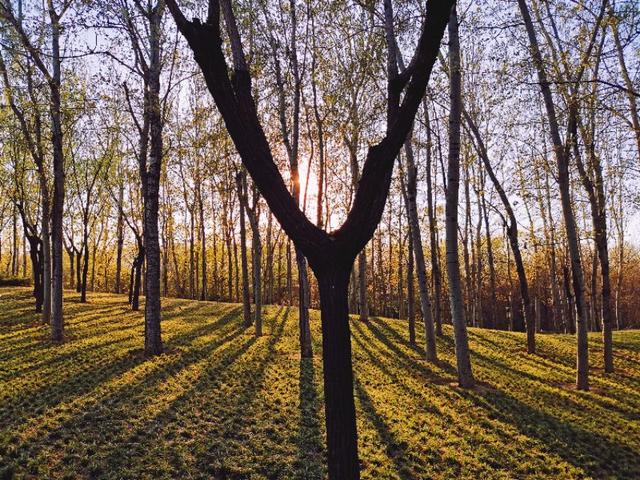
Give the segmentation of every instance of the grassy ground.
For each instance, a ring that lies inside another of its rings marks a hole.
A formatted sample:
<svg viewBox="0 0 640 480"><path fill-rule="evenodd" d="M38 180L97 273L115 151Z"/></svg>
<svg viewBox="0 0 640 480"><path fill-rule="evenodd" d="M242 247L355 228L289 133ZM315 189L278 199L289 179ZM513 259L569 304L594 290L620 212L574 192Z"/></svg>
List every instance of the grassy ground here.
<svg viewBox="0 0 640 480"><path fill-rule="evenodd" d="M264 336L258 339L241 327L241 310L237 305L164 299L163 334L168 353L154 360L144 360L140 348L143 341L141 314L128 311L125 296L90 294L90 304L79 304L77 295L69 294L66 300L67 342L55 346L46 339L47 329L36 320L27 288L0 289L0 478L124 478L319 479L325 477L325 461L321 361L301 362L297 354L296 309L267 307ZM574 338L562 335L539 336L539 356L528 356L523 349L523 334L472 329L470 333L474 370L483 386L468 392L451 385L455 378L451 329L438 341L441 363L435 366L423 361L421 351L408 345L404 322L376 319L367 324L352 322L360 452L363 479L493 478L640 478L640 331L614 333L617 373L605 377L601 370L599 337L590 337L593 364L591 393L573 391ZM321 348L317 313L311 314L316 352Z"/></svg>

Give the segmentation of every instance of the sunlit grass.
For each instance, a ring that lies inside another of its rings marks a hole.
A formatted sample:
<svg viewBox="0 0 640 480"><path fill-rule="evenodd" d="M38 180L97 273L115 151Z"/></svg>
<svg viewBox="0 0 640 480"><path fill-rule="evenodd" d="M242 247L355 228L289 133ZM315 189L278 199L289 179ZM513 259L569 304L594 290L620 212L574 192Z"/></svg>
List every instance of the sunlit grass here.
<svg viewBox="0 0 640 480"><path fill-rule="evenodd" d="M163 332L167 353L149 361L142 356L142 314L129 311L125 296L90 294L90 303L82 305L74 293L66 297L67 341L59 346L48 342L46 328L32 311L28 289L0 289L0 478L148 478L313 479L325 477L325 461L319 323L316 311L311 314L317 359L301 363L298 353L296 308L266 307L264 336L256 340L251 329L244 330L238 305L163 299ZM451 331L448 327L438 344L441 361L437 366L423 361L421 349L409 346L404 322L374 319L368 324L352 322L357 407L362 476L369 479L472 478L638 478L640 474L640 331L614 334L617 373L606 376L602 372L600 336L590 337L593 367L590 393L573 390L574 338L566 335L539 335L539 356L525 354L523 334L471 329L474 371L482 384L469 392L456 387Z"/></svg>

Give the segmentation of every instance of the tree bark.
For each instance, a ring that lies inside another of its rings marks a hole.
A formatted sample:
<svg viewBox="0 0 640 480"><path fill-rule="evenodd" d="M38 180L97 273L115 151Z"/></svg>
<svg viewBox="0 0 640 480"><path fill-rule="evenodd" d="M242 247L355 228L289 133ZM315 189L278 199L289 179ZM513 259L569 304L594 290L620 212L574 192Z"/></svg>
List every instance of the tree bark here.
<svg viewBox="0 0 640 480"><path fill-rule="evenodd" d="M355 418L355 407L353 395L353 379L351 353L351 343L348 313L348 287L351 267L347 263L343 265L331 265L317 274L320 295L323 341L323 366L329 474L329 479L359 479L359 465L357 449L357 434Z"/></svg>
<svg viewBox="0 0 640 480"><path fill-rule="evenodd" d="M124 184L119 185L117 207L118 213L116 231L117 244L116 259L115 286L114 291L118 294L122 293L122 278L121 280L122 272L122 259L124 240L124 214L123 210L124 196Z"/></svg>
<svg viewBox="0 0 640 480"><path fill-rule="evenodd" d="M63 222L65 189L64 182L64 156L61 103L61 88L60 19L53 5L53 0L48 0L48 7L52 31L52 61L53 71L50 83L51 95L51 106L52 134L54 185L53 200L51 220L52 262L51 315L51 332L52 340L58 342L62 341L64 337L63 298Z"/></svg>
<svg viewBox="0 0 640 480"><path fill-rule="evenodd" d="M144 290L145 296L145 345L144 350L146 355L156 355L162 353L161 324L160 312L161 308L160 272L160 251L158 225L159 191L163 149L162 129L163 123L160 108L160 84L161 62L160 56L161 24L164 8L164 0L159 0L156 6L151 9L149 18L150 28L150 57L148 77L148 110L150 133L150 145L147 169L145 177L144 228L145 262Z"/></svg>
<svg viewBox="0 0 640 480"><path fill-rule="evenodd" d="M262 286L261 281L262 277L261 273L262 249L258 220L257 216L254 212L250 212L249 217L252 233L252 263L253 285L254 306L255 306L254 316L255 336L262 336Z"/></svg>
<svg viewBox="0 0 640 480"><path fill-rule="evenodd" d="M416 345L415 328L415 307L414 272L414 264L413 243L410 236L408 244L407 284L407 311L409 335L409 341L411 345ZM410 231L408 235L412 235ZM411 226L408 227L410 230Z"/></svg>
<svg viewBox="0 0 640 480"><path fill-rule="evenodd" d="M460 174L460 130L461 108L461 76L457 13L455 5L451 11L448 28L449 32L449 67L451 87L450 96L451 104L449 118L449 148L446 203L446 246L447 268L451 312L454 331L455 346L459 385L464 388L470 388L475 386L475 380L472 373L466 324L464 310L460 275L458 246L458 205Z"/></svg>
<svg viewBox="0 0 640 480"><path fill-rule="evenodd" d="M86 209L83 215L83 259L81 279L80 300L81 303L86 303L87 283L88 272L89 264L89 229L88 224L89 220L88 215L88 207L89 209L88 202L84 209Z"/></svg>
<svg viewBox="0 0 640 480"><path fill-rule="evenodd" d="M240 240L241 258L242 280L242 294L243 312L244 326L248 328L252 324L250 298L250 296L247 253L246 240L246 226L244 201L242 201L244 180L243 177L245 174L243 170L236 175L236 184L240 207Z"/></svg>
<svg viewBox="0 0 640 480"><path fill-rule="evenodd" d="M425 345L425 352L427 360L434 362L437 361L436 336L432 314L428 288L426 268L426 263L423 252L419 218L417 210L417 171L413 154L413 150L408 139L405 145L407 164L406 201L411 238L418 281L418 287L420 295L421 309L424 326L426 347Z"/></svg>
<svg viewBox="0 0 640 480"><path fill-rule="evenodd" d="M497 193L500 198L507 215L509 222L506 228L510 246L513 255L517 273L522 303L522 309L527 335L527 353L532 354L536 353L535 336L535 324L533 315L528 281L527 279L520 247L517 220L510 201L501 183L494 172L485 144L478 128L470 114L463 108L463 114L467 124L475 140L474 144Z"/></svg>
<svg viewBox="0 0 640 480"><path fill-rule="evenodd" d="M532 57L535 65L548 119L558 171L558 181L568 246L570 255L574 293L578 316L577 325L577 370L576 385L579 390L589 390L588 375L589 374L586 311L584 297L584 280L575 218L571 202L569 170L568 154L561 140L553 97L550 89L532 20L525 0L518 0L519 6L528 35ZM570 106L570 117L569 122L575 122L575 100ZM568 131L572 130L570 125Z"/></svg>

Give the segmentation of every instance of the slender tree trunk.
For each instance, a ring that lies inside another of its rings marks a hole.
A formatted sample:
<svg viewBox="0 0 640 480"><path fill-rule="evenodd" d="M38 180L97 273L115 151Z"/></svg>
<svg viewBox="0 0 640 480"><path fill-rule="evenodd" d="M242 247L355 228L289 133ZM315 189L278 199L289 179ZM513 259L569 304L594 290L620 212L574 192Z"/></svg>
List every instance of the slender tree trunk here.
<svg viewBox="0 0 640 480"><path fill-rule="evenodd" d="M199 216L201 248L201 255L202 259L201 264L201 287L200 298L202 301L207 300L208 295L207 272L207 262L206 239L206 233L204 219L204 207L201 195L199 192L198 196Z"/></svg>
<svg viewBox="0 0 640 480"><path fill-rule="evenodd" d="M576 385L579 390L589 390L588 376L589 372L586 312L584 297L584 281L577 230L571 199L568 155L560 136L554 101L545 72L544 63L538 44L532 20L525 0L518 0L519 7L527 30L533 60L538 73L538 78L544 100L558 168L558 181L561 197L561 201L570 256L575 298L578 316L577 327L577 372ZM570 123L576 121L576 105L572 103L570 107ZM572 131L571 125L568 131Z"/></svg>
<svg viewBox="0 0 640 480"><path fill-rule="evenodd" d="M146 263L144 283L145 303L145 355L156 355L162 353L163 349L161 336L160 263L160 251L158 225L159 191L163 149L162 129L163 123L160 108L160 82L161 62L160 57L161 25L164 8L164 0L159 0L157 5L153 9L150 16L150 57L148 94L149 100L150 152L146 177L144 212L144 240Z"/></svg>
<svg viewBox="0 0 640 480"><path fill-rule="evenodd" d="M48 7L52 30L52 53L53 75L50 83L51 93L51 106L54 188L51 221L52 259L51 324L52 340L59 342L63 340L64 334L63 305L63 224L65 185L64 187L64 156L61 103L61 68L60 45L60 19L53 6L53 0L48 0Z"/></svg>
<svg viewBox="0 0 640 480"><path fill-rule="evenodd" d="M43 305L41 318L43 323L48 324L51 322L52 294L52 271L51 248L50 225L50 204L48 196L48 188L43 191L42 208L41 218L42 240L42 299Z"/></svg>
<svg viewBox="0 0 640 480"><path fill-rule="evenodd" d="M437 220L434 205L434 194L432 178L432 157L431 148L432 144L431 129L431 125L427 103L423 99L423 106L425 117L427 142L426 151L426 155L427 163L426 168L427 190L427 210L429 222L430 248L431 272L434 285L434 312L436 331L437 336L442 336L442 315L441 311L442 297L442 276L440 266L439 253L439 249L437 237Z"/></svg>
<svg viewBox="0 0 640 480"><path fill-rule="evenodd" d="M287 276L286 280L287 294L288 305L293 305L293 290L292 267L291 240L289 240L287 244L287 253L286 257L287 263Z"/></svg>
<svg viewBox="0 0 640 480"><path fill-rule="evenodd" d="M365 248L358 256L358 303L359 319L364 322L368 321L369 315L369 311L367 299L366 263L367 264Z"/></svg>
<svg viewBox="0 0 640 480"><path fill-rule="evenodd" d="M234 269L234 302L240 302L240 297L241 299L240 292L240 268L238 258L238 248L236 236L234 234L233 239L233 247Z"/></svg>
<svg viewBox="0 0 640 480"><path fill-rule="evenodd" d="M34 284L33 293L35 301L35 309L36 313L41 313L43 304L43 295L42 282L43 278L42 265L41 239L34 235L30 235L25 232L25 238L29 243L29 251L32 268L32 273ZM25 225L25 230L27 229Z"/></svg>
<svg viewBox="0 0 640 480"><path fill-rule="evenodd" d="M232 236L231 229L230 220L228 220L229 224L227 225L226 238L225 237L226 245L226 255L228 268L227 273L227 300L232 302L233 296L233 274L234 276L233 267ZM228 213L231 215L231 212Z"/></svg>
<svg viewBox="0 0 640 480"><path fill-rule="evenodd" d="M464 191L465 201L465 211L464 236L462 239L464 270L464 283L465 291L463 296L463 300L465 308L465 319L473 325L473 308L474 304L473 299L473 270L472 263L470 259L470 253L469 246L472 242L471 218L470 214L471 210L470 195L470 180L468 176L468 171L465 171Z"/></svg>
<svg viewBox="0 0 640 480"><path fill-rule="evenodd" d="M139 311L139 302L142 279L142 270L144 265L145 251L143 246L139 245L139 249L137 257L134 261L132 273L133 283L133 288L131 293L131 297L130 301L133 311Z"/></svg>
<svg viewBox="0 0 640 480"><path fill-rule="evenodd" d="M497 299L496 276L495 263L493 251L493 247L491 233L489 225L489 219L484 190L482 192L482 206L487 246L487 264L488 262L490 276L491 304L489 308L490 313L488 320L484 326L487 328L495 328L496 323L495 318L496 307L498 303Z"/></svg>
<svg viewBox="0 0 640 480"><path fill-rule="evenodd" d="M195 272L196 274L195 249L195 220L193 212L193 208L188 208L189 214L189 284L189 299L196 299L195 289L196 291ZM185 193L185 201L187 197ZM231 278L231 275L228 276Z"/></svg>
<svg viewBox="0 0 640 480"><path fill-rule="evenodd" d="M251 212L249 217L252 230L252 262L253 284L253 292L255 309L254 316L255 335L258 337L262 335L262 319L261 315L262 309L262 293L261 276L262 248L260 237L258 219L254 212Z"/></svg>
<svg viewBox="0 0 640 480"><path fill-rule="evenodd" d="M12 222L12 239L11 246L12 244L11 259L11 276L16 276L18 271L19 256L18 239L17 214L17 210L15 206L13 207Z"/></svg>
<svg viewBox="0 0 640 480"><path fill-rule="evenodd" d="M411 345L415 345L416 341L415 334L415 307L414 274L414 262L413 243L411 239L411 232L409 231L410 238L408 244L407 282L407 310L409 334L409 341Z"/></svg>
<svg viewBox="0 0 640 480"><path fill-rule="evenodd" d="M122 293L122 259L124 240L124 214L123 210L124 198L124 184L119 186L118 195L118 205L117 203L118 214L116 230L117 245L116 260L115 285L115 293L119 294Z"/></svg>
<svg viewBox="0 0 640 480"><path fill-rule="evenodd" d="M244 170L242 173L238 173L236 177L236 184L240 201L240 213L240 242L241 258L242 280L242 292L243 314L244 324L246 328L252 325L251 313L250 296L249 282L246 237L246 214L244 204L242 201L243 189L244 182L241 177L241 175L245 175Z"/></svg>
<svg viewBox="0 0 640 480"><path fill-rule="evenodd" d="M309 280L307 270L307 263L305 257L299 249L296 249L296 257L299 279L299 340L302 358L313 358L311 331L310 327L309 310L310 295Z"/></svg>
<svg viewBox="0 0 640 480"><path fill-rule="evenodd" d="M76 269L76 293L80 293L82 288L82 263L84 248L82 244L80 249L75 251Z"/></svg>
<svg viewBox="0 0 640 480"><path fill-rule="evenodd" d="M70 248L66 248L69 259L70 268L69 271L69 287L73 289L75 288L75 252L72 246L68 247Z"/></svg>
<svg viewBox="0 0 640 480"><path fill-rule="evenodd" d="M88 216L88 212L85 212L83 220L84 223L83 228L84 228L83 235L83 258L80 299L80 303L86 303L87 283L88 272L89 262L89 240L88 223L89 221Z"/></svg>
<svg viewBox="0 0 640 480"><path fill-rule="evenodd" d="M615 299L615 307L616 329L621 330L624 326L621 309L621 300L623 283L624 261L625 257L624 240L624 224L623 217L622 194L622 190L620 187L618 190L618 207L619 211L616 211L616 207L612 209L614 222L617 232L617 273Z"/></svg>
<svg viewBox="0 0 640 480"><path fill-rule="evenodd" d="M458 249L458 204L460 173L460 129L461 107L461 84L460 53L456 7L454 6L451 12L449 23L449 66L451 86L450 98L451 102L449 118L449 149L446 204L446 249L450 304L454 331L454 335L459 385L464 388L470 388L476 385L472 372L461 285Z"/></svg>
<svg viewBox="0 0 640 480"><path fill-rule="evenodd" d="M417 172L410 140L405 141L405 148L407 163L406 202L410 226L410 231L419 289L422 315L424 324L425 338L426 344L425 351L427 360L437 362L436 338L429 294L426 267L426 263L423 252L420 225L417 209Z"/></svg>

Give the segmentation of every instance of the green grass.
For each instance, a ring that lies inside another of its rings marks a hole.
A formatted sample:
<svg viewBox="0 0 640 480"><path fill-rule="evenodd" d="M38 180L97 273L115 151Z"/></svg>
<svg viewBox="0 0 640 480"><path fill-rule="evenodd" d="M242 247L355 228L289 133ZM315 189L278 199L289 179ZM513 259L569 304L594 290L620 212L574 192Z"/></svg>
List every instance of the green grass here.
<svg viewBox="0 0 640 480"><path fill-rule="evenodd" d="M28 288L0 289L0 478L127 478L314 479L326 476L318 312L312 313L316 360L299 362L295 309L267 307L264 336L258 339L241 327L241 309L237 305L164 299L163 334L167 353L149 361L142 356L142 314L130 312L124 296L90 294L89 304L81 305L76 294L68 294L66 301L67 341L59 346L47 341L48 331L33 312ZM574 338L564 335L539 335L539 356L525 354L523 334L470 329L474 371L482 386L469 392L456 387L451 329L447 328L438 345L441 361L436 367L422 360L422 350L409 346L404 321L376 319L367 324L352 321L356 400L363 479L495 478L640 478L640 331L614 333L617 373L604 376L600 359L601 345L598 335L591 336L592 392L573 390Z"/></svg>

